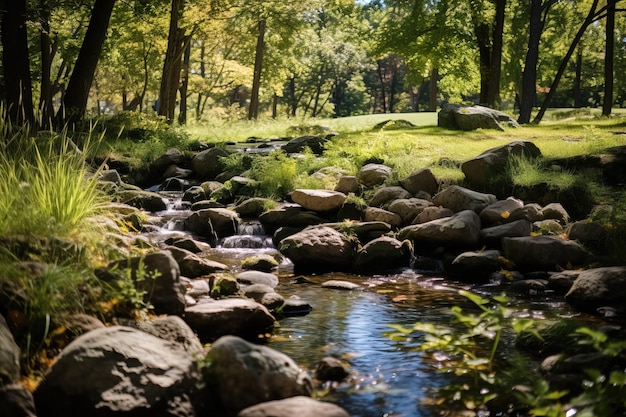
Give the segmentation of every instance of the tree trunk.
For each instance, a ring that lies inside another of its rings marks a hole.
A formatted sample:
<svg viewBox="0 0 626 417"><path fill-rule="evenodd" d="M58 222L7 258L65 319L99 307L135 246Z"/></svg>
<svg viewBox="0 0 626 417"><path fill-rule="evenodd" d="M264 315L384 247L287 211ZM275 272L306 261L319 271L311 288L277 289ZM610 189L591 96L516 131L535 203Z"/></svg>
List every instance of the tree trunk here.
<svg viewBox="0 0 626 417"><path fill-rule="evenodd" d="M41 81L39 107L40 115L40 123L42 128L50 128L54 114L51 73L52 59L52 45L50 35L50 11L46 4L46 0L40 0L39 4L40 10L40 20L41 24L40 35L41 63Z"/></svg>
<svg viewBox="0 0 626 417"><path fill-rule="evenodd" d="M168 35L168 43L164 62L161 82L159 94L158 110L158 114L165 117L168 123L173 122L174 118L176 103L176 98L179 87L182 55L181 36L181 31L178 26L178 22L182 16L183 0L172 0L170 15L170 23Z"/></svg>
<svg viewBox="0 0 626 417"><path fill-rule="evenodd" d="M588 14L584 21L580 27L571 44L558 69L549 91L538 113L533 120L534 125L540 123L550 103L556 92L557 87L571 57L577 46L584 34L588 26L594 21L599 0L593 0L593 1Z"/></svg>
<svg viewBox="0 0 626 417"><path fill-rule="evenodd" d="M255 61L250 103L248 114L248 120L258 119L259 107L259 95L261 76L265 43L264 39L266 30L266 19L262 18L258 23L258 34L255 55Z"/></svg>
<svg viewBox="0 0 626 417"><path fill-rule="evenodd" d="M34 124L34 116L32 92L32 84L30 74L30 66L26 22L26 0L10 0L5 2L2 19L1 34L3 51L2 57L8 121L15 126L21 126L25 124Z"/></svg>
<svg viewBox="0 0 626 417"><path fill-rule="evenodd" d="M381 89L381 99L382 111L383 113L387 113L387 100L385 88L385 78L383 72L383 71L380 59L377 62L377 71L379 78Z"/></svg>
<svg viewBox="0 0 626 417"><path fill-rule="evenodd" d="M612 113L614 82L614 56L615 24L616 0L609 0L607 4L606 29L606 44L604 68L604 94L602 116L608 116Z"/></svg>
<svg viewBox="0 0 626 417"><path fill-rule="evenodd" d="M57 127L61 127L65 123L75 122L83 118L85 113L90 90L106 36L115 0L96 0L93 7L89 24L65 94L60 108L56 115Z"/></svg>
<svg viewBox="0 0 626 417"><path fill-rule="evenodd" d="M500 108L500 85L501 71L503 40L503 35L506 11L506 0L495 0L496 8L495 23L493 28L491 54L489 68L489 76L487 84L487 88L486 101L487 105L493 108Z"/></svg>
<svg viewBox="0 0 626 417"><path fill-rule="evenodd" d="M542 7L542 0L531 0L530 10L529 34L527 51L522 79L520 109L520 113L518 119L518 123L523 124L529 123L536 96L536 89L537 67L539 56L539 48L541 35L543 30Z"/></svg>
<svg viewBox="0 0 626 417"><path fill-rule="evenodd" d="M429 111L433 112L437 112L437 107L438 85L438 81L439 77L438 68L432 68L430 73L429 92Z"/></svg>
<svg viewBox="0 0 626 417"><path fill-rule="evenodd" d="M182 81L180 87L180 99L179 114L178 121L180 125L186 124L187 120L187 95L189 80L189 70L191 47L191 42L187 42L184 53L182 62L181 71Z"/></svg>
<svg viewBox="0 0 626 417"><path fill-rule="evenodd" d="M206 66L205 62L206 48L204 42L201 42L200 47L200 76L204 81L206 74ZM198 94L196 106L196 119L198 122L201 118L202 112L201 113L202 107L202 92L199 92Z"/></svg>
<svg viewBox="0 0 626 417"><path fill-rule="evenodd" d="M490 74L491 64L491 46L489 25L486 23L480 23L475 25L474 30L479 51L480 88L479 99L479 104L487 106L489 105L488 100L488 94Z"/></svg>
<svg viewBox="0 0 626 417"><path fill-rule="evenodd" d="M574 100L574 107L579 108L583 107L582 102L582 70L583 58L582 51L579 47L577 54L575 69L575 76L573 92Z"/></svg>

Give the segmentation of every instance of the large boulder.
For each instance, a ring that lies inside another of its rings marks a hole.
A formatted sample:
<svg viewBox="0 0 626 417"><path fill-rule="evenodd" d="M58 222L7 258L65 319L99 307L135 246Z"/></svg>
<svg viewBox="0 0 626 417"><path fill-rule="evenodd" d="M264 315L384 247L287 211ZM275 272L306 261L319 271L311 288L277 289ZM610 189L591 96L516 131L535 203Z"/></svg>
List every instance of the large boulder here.
<svg viewBox="0 0 626 417"><path fill-rule="evenodd" d="M486 281L492 273L500 269L499 261L500 253L498 250L486 250L484 251L479 251L465 252L458 255L446 269L449 274L454 277L463 281L476 283Z"/></svg>
<svg viewBox="0 0 626 417"><path fill-rule="evenodd" d="M325 149L325 144L330 140L324 137L315 135L305 135L292 139L281 148L284 152L289 153L296 153L303 152L305 148L309 148L314 154L319 155L323 153Z"/></svg>
<svg viewBox="0 0 626 417"><path fill-rule="evenodd" d="M479 214L481 221L484 226L490 226L492 225L510 222L511 213L524 207L524 203L520 200L513 197L510 197L504 200L499 200L485 207Z"/></svg>
<svg viewBox="0 0 626 417"><path fill-rule="evenodd" d="M249 343L237 337L231 336L225 336L216 341L212 346L207 355L207 366L204 371L204 378L209 393L213 396L218 415L233 416L245 408L269 401L304 395L309 396L312 388L312 383L309 376L288 356L268 347Z"/></svg>
<svg viewBox="0 0 626 417"><path fill-rule="evenodd" d="M307 228L282 240L278 248L280 252L294 263L296 270L317 271L345 270L350 267L355 251L355 243L350 239L341 233L329 227L323 226Z"/></svg>
<svg viewBox="0 0 626 417"><path fill-rule="evenodd" d="M17 384L10 384L8 385L0 384L0 415L8 417L37 417L33 396L24 386Z"/></svg>
<svg viewBox="0 0 626 417"><path fill-rule="evenodd" d="M609 267L590 269L579 274L566 296L566 301L581 310L595 312L598 308L605 307L610 307L616 309L622 314L626 313L625 309L626 303L626 267L622 266Z"/></svg>
<svg viewBox="0 0 626 417"><path fill-rule="evenodd" d="M532 159L537 158L541 156L541 151L532 142L524 141L514 141L507 144L487 150L482 153L478 156L463 163L461 168L467 179L470 183L481 186L486 185L497 176L501 176L508 165L512 157Z"/></svg>
<svg viewBox="0 0 626 417"><path fill-rule="evenodd" d="M453 185L436 194L433 198L432 201L435 206L440 206L451 209L455 212L459 212L465 210L471 210L480 213L483 209L497 201L495 195L482 193L475 191L457 185Z"/></svg>
<svg viewBox="0 0 626 417"><path fill-rule="evenodd" d="M228 269L226 265L219 262L201 258L190 251L172 246L167 249L175 259L179 266L182 275L188 278L196 278Z"/></svg>
<svg viewBox="0 0 626 417"><path fill-rule="evenodd" d="M550 270L554 271L567 267L584 265L588 259L589 255L585 248L576 242L562 239L558 237L544 236L529 236L525 237L506 237L501 240L504 252L506 258L513 262L518 269L533 270Z"/></svg>
<svg viewBox="0 0 626 417"><path fill-rule="evenodd" d="M292 417L296 416L301 417L349 417L348 413L337 405L303 396L297 396L281 400L271 401L246 408L237 414L237 417Z"/></svg>
<svg viewBox="0 0 626 417"><path fill-rule="evenodd" d="M403 267L408 267L412 258L413 254L412 246L406 242L401 242L393 237L384 236L377 239L372 240L357 252L354 262L354 267L357 271L370 274Z"/></svg>
<svg viewBox="0 0 626 417"><path fill-rule="evenodd" d="M141 256L112 262L105 271L99 271L97 275L106 280L112 278L111 271L129 268L131 277L138 289L144 293L144 301L152 305L156 314L162 314L183 315L185 306L184 288L180 280L180 267L169 251L161 251Z"/></svg>
<svg viewBox="0 0 626 417"><path fill-rule="evenodd" d="M291 193L291 198L294 203L298 204L307 210L311 210L317 212L325 212L337 210L341 207L346 200L346 195L340 192L327 190L297 189Z"/></svg>
<svg viewBox="0 0 626 417"><path fill-rule="evenodd" d="M384 183L387 179L391 177L392 172L392 168L388 166L381 164L370 163L365 165L360 169L357 177L360 184L362 184L367 187L372 187L380 185Z"/></svg>
<svg viewBox="0 0 626 417"><path fill-rule="evenodd" d="M383 207L387 204L393 201L400 199L407 199L412 197L411 193L401 187L397 186L390 186L388 187L382 187L377 190L369 202L369 205L373 207Z"/></svg>
<svg viewBox="0 0 626 417"><path fill-rule="evenodd" d="M193 170L199 178L213 180L224 170L225 165L221 158L227 157L229 153L223 149L219 148L211 148L200 152L194 156L191 162Z"/></svg>
<svg viewBox="0 0 626 417"><path fill-rule="evenodd" d="M480 235L481 225L479 216L473 210L465 210L455 214L451 217L439 219L424 223L416 224L402 228L398 233L398 240L410 239L417 245L427 245L432 244L441 245L447 247L474 247L478 245L480 241Z"/></svg>
<svg viewBox="0 0 626 417"><path fill-rule="evenodd" d="M187 230L207 238L221 238L237 234L240 219L236 212L225 208L207 208L192 213L185 221L185 226Z"/></svg>
<svg viewBox="0 0 626 417"><path fill-rule="evenodd" d="M436 178L429 168L424 168L410 174L406 177L400 180L400 185L413 195L417 195L421 191L425 192L433 196L438 190L439 184Z"/></svg>
<svg viewBox="0 0 626 417"><path fill-rule="evenodd" d="M258 340L262 336L273 331L275 320L274 316L262 305L252 300L236 298L230 298L199 303L186 309L184 319L187 324L195 331L202 342L211 342L225 335L236 335L249 340Z"/></svg>
<svg viewBox="0 0 626 417"><path fill-rule="evenodd" d="M499 244L502 238L507 237L519 237L530 236L532 229L532 225L530 221L524 219L520 219L506 224L483 228L480 233L481 239L484 242L490 244Z"/></svg>
<svg viewBox="0 0 626 417"><path fill-rule="evenodd" d="M256 218L263 213L270 204L273 204L273 200L266 198L257 197L253 197L245 200L240 203L234 207L235 212L237 212L241 218L247 219L250 218Z"/></svg>
<svg viewBox="0 0 626 417"><path fill-rule="evenodd" d="M504 126L516 128L520 126L510 115L491 108L480 106L464 106L460 104L452 104L450 103L443 106L438 115L438 126L449 129L469 131L479 129L494 129L504 131Z"/></svg>
<svg viewBox="0 0 626 417"><path fill-rule="evenodd" d="M427 200L416 198L410 198L408 199L399 199L394 201L389 204L387 209L392 212L398 214L402 219L403 223L407 224L411 224L416 217L427 207L433 206L431 202Z"/></svg>
<svg viewBox="0 0 626 417"><path fill-rule="evenodd" d="M189 326L178 316L162 316L152 318L151 320L135 322L136 328L164 340L179 344L186 352L193 356L197 356L203 353L203 347L197 336Z"/></svg>
<svg viewBox="0 0 626 417"><path fill-rule="evenodd" d="M169 148L165 153L158 157L150 163L150 168L160 174L161 174L169 167L173 165L180 165L185 160L185 156L181 151L176 148Z"/></svg>
<svg viewBox="0 0 626 417"><path fill-rule="evenodd" d="M156 212L165 210L167 206L160 194L147 191L130 189L122 191L116 194L117 200L121 203L151 212Z"/></svg>
<svg viewBox="0 0 626 417"><path fill-rule="evenodd" d="M282 207L266 211L259 216L259 220L268 234L272 234L281 227L288 227L303 228L307 226L320 224L326 221L316 213L312 211L304 209L299 205L286 205Z"/></svg>
<svg viewBox="0 0 626 417"><path fill-rule="evenodd" d="M0 386L15 382L19 379L20 371L19 356L20 358L20 350L15 342L12 334L3 316L0 314Z"/></svg>
<svg viewBox="0 0 626 417"><path fill-rule="evenodd" d="M118 326L114 326L93 331L79 337L64 349L46 375L34 394L39 417L82 417L87 415L97 417L107 417L112 415L165 417L178 416L192 417L201 415L199 392L200 377L196 362L176 343L166 341L139 330Z"/></svg>
<svg viewBox="0 0 626 417"><path fill-rule="evenodd" d="M257 284L266 285L275 288L279 283L278 277L274 274L266 272L256 271L245 271L236 275L236 280L241 283L245 285L253 285Z"/></svg>
<svg viewBox="0 0 626 417"><path fill-rule="evenodd" d="M393 227L397 227L401 226L403 221L401 217L397 214L390 211L375 207L369 207L365 210L364 217L365 222L383 222L388 224Z"/></svg>

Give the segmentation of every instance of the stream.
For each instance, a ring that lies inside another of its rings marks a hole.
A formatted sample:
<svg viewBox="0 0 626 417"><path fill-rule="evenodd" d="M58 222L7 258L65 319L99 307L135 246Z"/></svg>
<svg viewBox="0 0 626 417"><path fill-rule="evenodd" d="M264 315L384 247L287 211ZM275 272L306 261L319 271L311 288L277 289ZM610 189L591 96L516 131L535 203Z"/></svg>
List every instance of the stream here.
<svg viewBox="0 0 626 417"><path fill-rule="evenodd" d="M350 378L344 382L324 385L318 394L320 398L343 407L352 417L419 417L436 415L433 410L421 403L432 390L450 383L450 376L437 372L437 363L429 362L413 348L418 341L394 342L384 333L391 331L390 324L410 326L418 322L450 325L450 306L457 305L472 308L471 304L457 293L459 289L470 289L483 295L500 294L502 288L490 286L472 287L468 284L446 280L441 276L424 274L410 268L394 274L369 277L340 273L309 275L295 279L292 266L287 259L278 269L280 284L275 290L284 297L300 297L314 308L308 315L281 318L273 336L268 342L269 346L288 355L312 375L319 360L327 356L338 358L349 364ZM240 262L247 257L263 253L276 254L276 250L257 222L252 221L239 225L240 234L222 240L200 256L229 265L231 272L240 272ZM577 316L562 299L539 295L532 297L513 297L509 307L514 308L516 316L538 319ZM154 215L160 219L158 234L183 233L183 219L190 213L180 201L170 196L170 209ZM348 281L362 285L362 290L349 291L323 288L320 284L330 279Z"/></svg>

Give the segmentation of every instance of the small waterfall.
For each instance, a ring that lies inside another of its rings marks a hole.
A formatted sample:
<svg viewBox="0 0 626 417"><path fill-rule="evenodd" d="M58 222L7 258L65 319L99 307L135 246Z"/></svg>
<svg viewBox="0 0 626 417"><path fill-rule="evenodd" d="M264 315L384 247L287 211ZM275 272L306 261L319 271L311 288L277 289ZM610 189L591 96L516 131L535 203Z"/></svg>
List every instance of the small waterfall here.
<svg viewBox="0 0 626 417"><path fill-rule="evenodd" d="M273 245L271 237L266 235L262 225L257 221L248 221L240 223L238 230L238 234L224 238L218 244L219 247L231 249L250 249L273 248Z"/></svg>

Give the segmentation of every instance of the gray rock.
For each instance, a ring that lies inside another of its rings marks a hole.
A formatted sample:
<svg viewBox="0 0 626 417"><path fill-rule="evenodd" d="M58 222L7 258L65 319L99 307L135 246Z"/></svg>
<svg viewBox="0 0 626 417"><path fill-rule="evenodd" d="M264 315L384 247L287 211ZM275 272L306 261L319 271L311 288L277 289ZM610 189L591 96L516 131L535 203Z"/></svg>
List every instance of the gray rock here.
<svg viewBox="0 0 626 417"><path fill-rule="evenodd" d="M214 274L211 287L211 291L210 293L211 297L216 299L221 298L232 296L238 294L240 288L236 278L228 274Z"/></svg>
<svg viewBox="0 0 626 417"><path fill-rule="evenodd" d="M302 396L288 398L288 399L266 402L244 409L236 417L292 417L296 416L301 417L349 417L349 414L341 408L333 404Z"/></svg>
<svg viewBox="0 0 626 417"><path fill-rule="evenodd" d="M262 284L254 284L249 286L244 287L242 291L244 296L252 299L269 309L267 310L273 311L278 310L284 303L284 298L280 294L276 293L272 287Z"/></svg>
<svg viewBox="0 0 626 417"><path fill-rule="evenodd" d="M214 272L224 271L228 269L226 265L219 262L201 258L198 256L187 250L175 247L166 248L172 255L178 264L182 275L189 278L195 278L207 275Z"/></svg>
<svg viewBox="0 0 626 417"><path fill-rule="evenodd" d="M438 191L439 185L438 181L432 173L430 169L425 168L414 172L399 181L401 186L413 195L417 195L421 190L433 196Z"/></svg>
<svg viewBox="0 0 626 417"><path fill-rule="evenodd" d="M543 236L529 237L516 237L510 238L506 237L502 239L502 244L504 251L505 257L514 263L516 267L521 269L540 270L544 269L554 271L560 268L577 265L583 265L588 258L589 254L581 245L575 242L562 239L558 237Z"/></svg>
<svg viewBox="0 0 626 417"><path fill-rule="evenodd" d="M473 211L469 210L464 210L448 218L437 219L426 223L412 225L402 228L398 233L398 239L403 240L408 239L419 245L430 244L442 245L448 247L476 247L480 241L480 235L481 225L479 216Z"/></svg>
<svg viewBox="0 0 626 417"><path fill-rule="evenodd" d="M340 360L336 358L332 357L325 357L320 360L317 365L314 374L314 378L320 381L341 381L347 378L349 374L346 364Z"/></svg>
<svg viewBox="0 0 626 417"><path fill-rule="evenodd" d="M165 202L159 194L151 192L139 190L125 190L117 193L117 198L119 202L151 212L156 212L165 210L167 207Z"/></svg>
<svg viewBox="0 0 626 417"><path fill-rule="evenodd" d="M543 215L542 208L539 204L533 203L529 203L520 208L518 208L511 212L508 220L511 222L517 220L524 219L533 222L544 220Z"/></svg>
<svg viewBox="0 0 626 417"><path fill-rule="evenodd" d="M136 322L136 328L161 339L179 344L186 352L195 357L203 353L203 347L198 338L190 327L178 316L164 316L153 318L147 321L140 321Z"/></svg>
<svg viewBox="0 0 626 417"><path fill-rule="evenodd" d="M402 199L407 199L412 197L411 193L401 187L397 186L390 186L388 187L382 187L377 190L369 202L369 205L373 207L383 207L387 204L395 200Z"/></svg>
<svg viewBox="0 0 626 417"><path fill-rule="evenodd" d="M344 193L344 194L357 193L359 189L359 184L358 180L356 176L347 176L345 175L340 177L334 189L336 191Z"/></svg>
<svg viewBox="0 0 626 417"><path fill-rule="evenodd" d="M461 168L467 179L470 183L481 186L485 186L495 177L501 176L506 168L509 164L512 157L536 158L541 156L541 152L532 142L524 141L514 141L505 145L490 149L482 153L478 156L463 163Z"/></svg>
<svg viewBox="0 0 626 417"><path fill-rule="evenodd" d="M519 237L530 236L532 229L531 223L527 220L517 220L512 222L501 225L485 228L481 230L480 235L483 242L491 244L499 244L502 238L507 237Z"/></svg>
<svg viewBox="0 0 626 417"><path fill-rule="evenodd" d="M495 195L481 193L456 185L452 185L435 195L432 201L435 206L441 206L450 209L455 212L459 212L465 210L471 210L479 214L484 208L497 201Z"/></svg>
<svg viewBox="0 0 626 417"><path fill-rule="evenodd" d="M228 152L220 148L211 148L200 152L194 156L191 162L193 170L200 178L212 180L216 178L225 168L224 162L221 161L221 158L228 156Z"/></svg>
<svg viewBox="0 0 626 417"><path fill-rule="evenodd" d="M291 358L269 347L252 344L233 336L224 336L214 343L207 355L207 362L209 366L204 371L206 383L210 393L214 396L219 409L227 416L233 416L245 408L269 401L304 395L310 395L312 388L312 381L305 372L301 370Z"/></svg>
<svg viewBox="0 0 626 417"><path fill-rule="evenodd" d="M392 212L397 214L401 217L404 224L411 224L416 217L427 207L432 206L432 203L428 200L416 198L411 198L407 199L399 199L392 202L389 205L387 209Z"/></svg>
<svg viewBox="0 0 626 417"><path fill-rule="evenodd" d="M34 397L39 417L81 417L87 415L101 417L122 414L126 416L198 416L200 411L198 386L200 379L196 363L178 344L163 340L144 332L127 327L115 326L92 331L81 336L64 349L35 392Z"/></svg>
<svg viewBox="0 0 626 417"><path fill-rule="evenodd" d="M565 208L559 203L550 203L541 209L543 219L551 219L559 221L561 223L566 223L570 217Z"/></svg>
<svg viewBox="0 0 626 417"><path fill-rule="evenodd" d="M505 200L500 200L493 203L483 209L479 214L481 221L484 226L488 226L510 222L510 216L512 212L523 207L524 203L520 200L513 197L510 197Z"/></svg>
<svg viewBox="0 0 626 417"><path fill-rule="evenodd" d="M236 275L236 280L241 283L247 285L262 284L274 288L279 284L279 279L275 274L259 271L245 271Z"/></svg>
<svg viewBox="0 0 626 417"><path fill-rule="evenodd" d="M178 248L183 249L196 254L203 252L210 249L210 245L203 242L200 242L191 238L185 237L175 237L166 239L164 243Z"/></svg>
<svg viewBox="0 0 626 417"><path fill-rule="evenodd" d="M185 283L186 289L187 289L186 296L191 297L196 300L200 299L201 297L205 297L210 295L210 287L208 279L193 279L195 280L188 279L188 282Z"/></svg>
<svg viewBox="0 0 626 417"><path fill-rule="evenodd" d="M311 210L317 212L324 212L338 210L346 200L346 195L337 191L323 190L295 189L290 195L293 202L300 205L306 210Z"/></svg>
<svg viewBox="0 0 626 417"><path fill-rule="evenodd" d="M307 226L320 224L326 221L315 212L303 209L300 205L286 205L285 206L265 212L259 216L259 220L268 234L273 234L279 227L298 227L303 228Z"/></svg>
<svg viewBox="0 0 626 417"><path fill-rule="evenodd" d="M515 293L519 295L534 296L534 295L543 294L548 288L549 283L548 280L542 279L523 279L512 282L510 288L509 286L508 292Z"/></svg>
<svg viewBox="0 0 626 417"><path fill-rule="evenodd" d="M566 232L569 239L578 241L587 247L598 250L602 250L605 248L609 238L609 234L606 228L599 223L586 221L578 221L568 225Z"/></svg>
<svg viewBox="0 0 626 417"><path fill-rule="evenodd" d="M185 221L185 225L186 229L192 232L208 238L221 238L234 235L237 233L240 220L238 214L234 211L223 208L209 208L193 212Z"/></svg>
<svg viewBox="0 0 626 417"><path fill-rule="evenodd" d="M265 198L255 197L244 200L233 209L243 218L256 218L264 212L269 205L273 203L273 200Z"/></svg>
<svg viewBox="0 0 626 417"><path fill-rule="evenodd" d="M372 187L380 185L384 183L387 179L391 177L392 172L391 168L385 165L379 164L375 164L371 163L363 166L360 170L357 177L360 184L362 184L367 187Z"/></svg>
<svg viewBox="0 0 626 417"><path fill-rule="evenodd" d="M328 139L324 137L315 135L305 135L292 139L281 148L284 152L289 153L298 153L303 152L305 148L309 148L314 154L319 155L323 153L325 149L325 145L328 141Z"/></svg>
<svg viewBox="0 0 626 417"><path fill-rule="evenodd" d="M347 281L341 280L328 280L321 284L323 288L339 290L345 290L349 291L356 290L360 290L364 288L361 285Z"/></svg>
<svg viewBox="0 0 626 417"><path fill-rule="evenodd" d="M230 298L200 303L186 309L184 319L187 324L196 332L203 343L211 342L223 336L231 334L239 336L249 340L259 340L259 335L263 336L273 331L275 320L274 316L262 305L252 300L246 299Z"/></svg>
<svg viewBox="0 0 626 417"><path fill-rule="evenodd" d="M310 303L295 296L291 296L285 300L280 312L281 316L303 316L309 314L313 309Z"/></svg>
<svg viewBox="0 0 626 417"><path fill-rule="evenodd" d="M554 273L549 276L548 283L548 287L554 290L560 294L566 294L571 288L578 277L582 271L576 270L567 270L555 273Z"/></svg>
<svg viewBox="0 0 626 417"><path fill-rule="evenodd" d="M182 163L185 158L183 153L179 150L175 148L170 148L163 154L157 158L150 164L150 168L157 172L161 173L166 170L169 166L174 165L178 165Z"/></svg>
<svg viewBox="0 0 626 417"><path fill-rule="evenodd" d="M113 169L109 169L107 170L103 170L99 172L98 177L98 181L111 182L117 185L121 185L122 181L120 176L117 170Z"/></svg>
<svg viewBox="0 0 626 417"><path fill-rule="evenodd" d="M500 269L499 258L501 254L499 250L487 250L478 252L463 252L456 257L446 270L454 277L469 282L480 282L484 281L494 272Z"/></svg>
<svg viewBox="0 0 626 417"><path fill-rule="evenodd" d="M354 268L358 271L370 275L379 272L402 267L408 267L413 256L412 246L406 242L402 242L392 237L384 236L371 241L361 248L357 253L354 260Z"/></svg>
<svg viewBox="0 0 626 417"><path fill-rule="evenodd" d="M8 417L37 417L33 396L26 388L21 385L15 384L5 385L0 383L0 415Z"/></svg>
<svg viewBox="0 0 626 417"><path fill-rule="evenodd" d="M613 307L622 312L626 303L626 267L622 266L610 267L590 269L582 272L578 277L565 297L567 302L581 310L594 312L601 307Z"/></svg>
<svg viewBox="0 0 626 417"><path fill-rule="evenodd" d="M565 230L563 226L557 221L553 219L546 219L548 220L535 221L532 225L533 232L540 234L547 235L557 235L563 233Z"/></svg>
<svg viewBox="0 0 626 417"><path fill-rule="evenodd" d="M193 186L186 189L181 199L188 202L195 203L203 201L207 199L207 194L204 189L200 186Z"/></svg>
<svg viewBox="0 0 626 417"><path fill-rule="evenodd" d="M402 218L397 214L390 211L375 207L369 207L365 210L364 217L365 222L381 222L386 223L394 227L400 227L402 224Z"/></svg>
<svg viewBox="0 0 626 417"><path fill-rule="evenodd" d="M349 238L337 231L331 228L323 226L317 227L309 227L300 232L283 239L280 243L278 250L293 262L296 269L301 270L313 271L346 270L351 266L353 257L355 252L355 243Z"/></svg>
<svg viewBox="0 0 626 417"><path fill-rule="evenodd" d="M452 217L455 213L453 211L447 208L439 207L435 206L431 206L423 209L421 213L419 213L413 221L412 224L420 224L429 222L435 220L439 219Z"/></svg>
<svg viewBox="0 0 626 417"><path fill-rule="evenodd" d="M15 342L12 334L3 316L0 314L0 385L10 384L17 381L20 375L20 365L19 361L20 355L20 350L18 346Z"/></svg>
<svg viewBox="0 0 626 417"><path fill-rule="evenodd" d="M514 128L519 126L517 122L509 115L500 111L486 107L480 106L465 106L458 104L449 103L444 105L438 114L438 126L449 129L458 130L495 129L503 131L505 126Z"/></svg>

